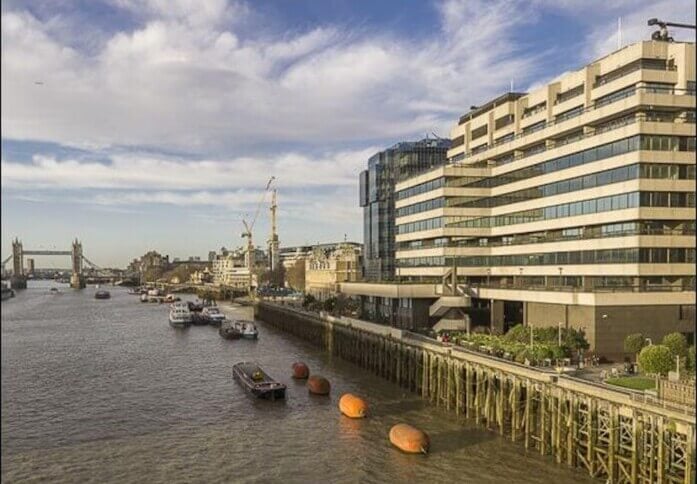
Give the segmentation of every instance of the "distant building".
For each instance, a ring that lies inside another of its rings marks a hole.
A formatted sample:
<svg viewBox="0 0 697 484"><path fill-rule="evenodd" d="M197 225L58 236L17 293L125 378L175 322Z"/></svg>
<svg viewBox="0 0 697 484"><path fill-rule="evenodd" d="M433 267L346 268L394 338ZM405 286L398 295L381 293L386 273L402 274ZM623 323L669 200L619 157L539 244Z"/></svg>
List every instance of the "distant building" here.
<svg viewBox="0 0 697 484"><path fill-rule="evenodd" d="M127 269L130 272L144 272L153 269L158 269L167 270L170 265L169 255L163 256L155 251L150 251L139 258L134 259L129 265Z"/></svg>
<svg viewBox="0 0 697 484"><path fill-rule="evenodd" d="M194 284L199 284L212 283L214 280L213 273L207 266L202 270L198 270L194 272L190 275L190 282Z"/></svg>
<svg viewBox="0 0 697 484"><path fill-rule="evenodd" d="M372 156L368 161L368 169L359 174L359 202L364 211L364 231L363 276L369 280L393 280L395 275L395 184L429 170L446 164L447 151L450 146L450 140L426 138L415 142L402 142Z"/></svg>
<svg viewBox="0 0 697 484"><path fill-rule="evenodd" d="M27 274L34 274L35 270L35 260L32 258L28 258L26 259L27 263Z"/></svg>
<svg viewBox="0 0 697 484"><path fill-rule="evenodd" d="M245 261L246 250L239 248L232 251L223 247L220 253L216 254L212 262L212 266L211 275L213 284L225 286L238 290L248 291L250 284L250 274ZM251 281L252 288L257 286L257 281L256 272L265 269L267 260L265 251L256 248L253 253L255 270L252 274Z"/></svg>
<svg viewBox="0 0 697 484"><path fill-rule="evenodd" d="M361 248L359 244L341 243L329 248L315 246L305 261L305 292L323 300L338 292L338 283L355 282L361 279Z"/></svg>

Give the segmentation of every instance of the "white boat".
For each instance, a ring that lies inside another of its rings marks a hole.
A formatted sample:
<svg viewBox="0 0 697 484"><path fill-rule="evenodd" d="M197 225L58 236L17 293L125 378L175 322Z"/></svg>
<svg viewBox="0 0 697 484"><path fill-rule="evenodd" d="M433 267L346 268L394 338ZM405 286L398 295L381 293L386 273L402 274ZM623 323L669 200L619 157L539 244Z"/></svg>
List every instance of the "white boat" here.
<svg viewBox="0 0 697 484"><path fill-rule="evenodd" d="M234 327L242 334L242 338L251 339L257 339L258 335L258 331L255 324L251 321L241 320L236 320L234 323Z"/></svg>
<svg viewBox="0 0 697 484"><path fill-rule="evenodd" d="M142 295L141 293L140 300L142 302L146 302L148 301L148 297L147 293L143 293Z"/></svg>
<svg viewBox="0 0 697 484"><path fill-rule="evenodd" d="M191 323L192 317L191 313L187 306L173 306L170 310L169 317L169 321L172 326L179 327L187 326Z"/></svg>
<svg viewBox="0 0 697 484"><path fill-rule="evenodd" d="M207 320L209 324L216 325L220 325L226 320L226 316L216 307L205 307L202 311L202 316Z"/></svg>

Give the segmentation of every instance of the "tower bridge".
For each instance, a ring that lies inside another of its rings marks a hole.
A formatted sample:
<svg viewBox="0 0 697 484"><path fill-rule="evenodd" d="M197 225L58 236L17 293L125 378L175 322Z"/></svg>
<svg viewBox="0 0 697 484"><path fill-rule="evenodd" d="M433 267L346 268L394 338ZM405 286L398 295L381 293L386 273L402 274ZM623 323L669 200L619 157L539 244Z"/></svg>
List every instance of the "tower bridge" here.
<svg viewBox="0 0 697 484"><path fill-rule="evenodd" d="M12 261L13 274L11 280L11 287L16 288L26 288L26 283L27 279L24 268L24 256L71 256L71 272L70 285L74 288L84 288L86 285L86 280L83 273L83 263L93 268L98 269L98 267L87 259L83 254L82 244L77 238L73 241L71 250L24 250L22 243L17 237L12 243L12 254L2 261L3 270L7 262Z"/></svg>

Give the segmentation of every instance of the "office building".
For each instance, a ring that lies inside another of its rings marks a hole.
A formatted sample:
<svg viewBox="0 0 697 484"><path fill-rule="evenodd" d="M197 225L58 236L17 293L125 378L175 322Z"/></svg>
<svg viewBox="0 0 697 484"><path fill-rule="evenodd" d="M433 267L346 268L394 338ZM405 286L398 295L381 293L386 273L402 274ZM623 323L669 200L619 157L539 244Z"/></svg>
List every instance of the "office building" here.
<svg viewBox="0 0 697 484"><path fill-rule="evenodd" d="M423 172L445 164L447 151L450 145L450 140L426 138L415 142L402 142L372 156L368 162L368 169L362 172L359 177L360 193L360 205L364 211L364 237L363 276L369 280L393 280L395 275L395 206L394 189L396 183Z"/></svg>
<svg viewBox="0 0 697 484"><path fill-rule="evenodd" d="M695 280L695 43L647 41L629 45L530 93L507 93L464 114L453 129L448 164L395 184L396 266L401 285L344 284L341 291L360 296L368 312L383 311L395 325L407 327L432 326L442 318L463 318L471 328L480 324L500 333L519 323L535 326L570 326L583 329L594 351L615 360L623 357L622 342L626 334L639 332L656 341L669 332L680 331L694 342Z"/></svg>

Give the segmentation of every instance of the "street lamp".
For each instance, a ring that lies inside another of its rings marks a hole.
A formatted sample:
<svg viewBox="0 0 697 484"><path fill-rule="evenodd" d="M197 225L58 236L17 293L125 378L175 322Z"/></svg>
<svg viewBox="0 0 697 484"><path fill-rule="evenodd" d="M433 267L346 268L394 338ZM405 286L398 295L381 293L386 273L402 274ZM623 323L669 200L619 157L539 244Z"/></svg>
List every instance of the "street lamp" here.
<svg viewBox="0 0 697 484"><path fill-rule="evenodd" d="M563 282L562 273L563 269L562 267L558 267L559 275L559 284L560 288L563 287Z"/></svg>
<svg viewBox="0 0 697 484"><path fill-rule="evenodd" d="M563 322L559 322L558 325L558 330L559 328L558 335L558 346L561 347L562 345L562 327L564 324Z"/></svg>

